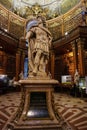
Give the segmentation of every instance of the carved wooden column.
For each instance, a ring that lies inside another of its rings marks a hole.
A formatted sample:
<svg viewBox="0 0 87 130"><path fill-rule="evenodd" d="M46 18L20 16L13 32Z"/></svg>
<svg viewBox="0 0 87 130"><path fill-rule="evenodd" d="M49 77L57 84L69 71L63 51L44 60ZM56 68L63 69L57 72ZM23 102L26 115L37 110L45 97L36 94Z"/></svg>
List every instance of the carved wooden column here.
<svg viewBox="0 0 87 130"><path fill-rule="evenodd" d="M73 41L71 42L73 54L74 66L74 73L77 68L78 70L78 53L77 46L75 41Z"/></svg>
<svg viewBox="0 0 87 130"><path fill-rule="evenodd" d="M85 72L84 63L84 39L79 38L78 40L77 38L78 51L78 58L79 62L80 72L79 72L81 76L84 76Z"/></svg>
<svg viewBox="0 0 87 130"><path fill-rule="evenodd" d="M51 50L51 74L53 79L54 77L54 71L55 61L55 57L54 50Z"/></svg>
<svg viewBox="0 0 87 130"><path fill-rule="evenodd" d="M25 54L26 53L22 52L21 59L21 71L24 71L24 62Z"/></svg>
<svg viewBox="0 0 87 130"><path fill-rule="evenodd" d="M7 74L6 70L7 66L7 57L5 52L1 51L0 52L0 74Z"/></svg>
<svg viewBox="0 0 87 130"><path fill-rule="evenodd" d="M19 81L19 75L21 66L20 61L21 54L19 50L16 54L16 77L15 77L17 82L18 79Z"/></svg>
<svg viewBox="0 0 87 130"><path fill-rule="evenodd" d="M7 72L7 57L6 53L3 53L3 73L6 74Z"/></svg>

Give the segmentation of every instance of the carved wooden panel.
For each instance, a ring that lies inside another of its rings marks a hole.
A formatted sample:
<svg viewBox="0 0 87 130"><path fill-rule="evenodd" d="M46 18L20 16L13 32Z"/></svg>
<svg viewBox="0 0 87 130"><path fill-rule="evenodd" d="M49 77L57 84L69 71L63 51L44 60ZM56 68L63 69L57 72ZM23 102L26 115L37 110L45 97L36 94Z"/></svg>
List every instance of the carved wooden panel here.
<svg viewBox="0 0 87 130"><path fill-rule="evenodd" d="M12 22L10 22L10 25L9 32L15 36L15 37L19 38L23 36L24 34L24 27L19 25Z"/></svg>
<svg viewBox="0 0 87 130"><path fill-rule="evenodd" d="M6 71L9 76L14 77L16 72L16 58L14 56L8 55L7 58L7 64Z"/></svg>
<svg viewBox="0 0 87 130"><path fill-rule="evenodd" d="M58 38L62 37L62 30L61 32L62 28L62 25L60 25L62 24L58 25L55 27L49 29L52 34L53 40L57 40Z"/></svg>
<svg viewBox="0 0 87 130"><path fill-rule="evenodd" d="M75 17L68 19L66 19L68 20L64 22L64 32L69 32L78 26L82 24L82 18L81 14L76 15Z"/></svg>
<svg viewBox="0 0 87 130"><path fill-rule="evenodd" d="M1 10L0 11L0 27L4 29L8 29L8 14L5 12Z"/></svg>
<svg viewBox="0 0 87 130"><path fill-rule="evenodd" d="M0 74L4 74L5 72L4 66L5 68L4 64L5 60L4 62L5 57L5 53L2 51L0 51Z"/></svg>

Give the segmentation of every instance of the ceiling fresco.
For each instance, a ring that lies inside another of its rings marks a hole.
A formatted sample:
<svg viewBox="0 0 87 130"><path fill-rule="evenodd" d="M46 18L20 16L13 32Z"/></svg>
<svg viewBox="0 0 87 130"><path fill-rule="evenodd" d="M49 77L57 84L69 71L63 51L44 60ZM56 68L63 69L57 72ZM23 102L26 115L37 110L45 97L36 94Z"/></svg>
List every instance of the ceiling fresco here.
<svg viewBox="0 0 87 130"><path fill-rule="evenodd" d="M80 0L71 0L73 1L69 0L0 0L0 3L3 5L8 9L12 11L18 15L19 15L24 18L28 18L30 15L34 15L35 16L39 14L43 15L47 18L45 19L51 19L57 17L62 14L66 13L68 11L80 2Z"/></svg>

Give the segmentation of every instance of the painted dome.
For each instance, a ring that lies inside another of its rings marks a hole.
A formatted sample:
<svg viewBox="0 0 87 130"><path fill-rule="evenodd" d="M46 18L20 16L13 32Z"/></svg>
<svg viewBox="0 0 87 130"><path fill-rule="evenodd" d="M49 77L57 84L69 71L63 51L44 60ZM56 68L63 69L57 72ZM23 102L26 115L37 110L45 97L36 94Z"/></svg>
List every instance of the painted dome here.
<svg viewBox="0 0 87 130"><path fill-rule="evenodd" d="M81 1L79 0L72 0L72 2L69 0L3 0L5 1L1 0L0 1L1 5L2 4L8 9L21 16L22 17L27 18L31 15L36 15L41 14L45 16L46 16L47 19L51 19L57 17L62 14L66 13L67 12Z"/></svg>

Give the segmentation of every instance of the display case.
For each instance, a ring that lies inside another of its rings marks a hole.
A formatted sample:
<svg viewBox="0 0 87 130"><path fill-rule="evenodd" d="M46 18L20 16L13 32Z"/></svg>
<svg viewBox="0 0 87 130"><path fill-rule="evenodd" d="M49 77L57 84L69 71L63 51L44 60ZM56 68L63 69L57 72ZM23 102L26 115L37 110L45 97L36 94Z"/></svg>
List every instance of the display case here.
<svg viewBox="0 0 87 130"><path fill-rule="evenodd" d="M3 92L9 88L9 79L7 75L4 75L0 74L0 91L4 91Z"/></svg>

